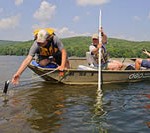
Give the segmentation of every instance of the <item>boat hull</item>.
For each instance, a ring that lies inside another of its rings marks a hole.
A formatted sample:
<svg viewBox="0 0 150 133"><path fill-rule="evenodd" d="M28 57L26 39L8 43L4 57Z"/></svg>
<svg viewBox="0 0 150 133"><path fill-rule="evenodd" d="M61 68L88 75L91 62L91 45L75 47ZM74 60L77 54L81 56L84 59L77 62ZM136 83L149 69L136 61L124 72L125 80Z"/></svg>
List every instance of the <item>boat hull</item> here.
<svg viewBox="0 0 150 133"><path fill-rule="evenodd" d="M98 82L98 71L96 70L85 70L69 69L62 72L63 71L55 70L54 72L54 69L37 67L30 64L28 67L36 73L36 74L41 75L41 78L52 83L56 83L71 84L97 84ZM120 70L116 71L108 70L102 70L101 74L101 78L102 84L115 83L132 82L136 82L150 80L150 70L138 70L140 71L134 70ZM42 76L43 75L45 76Z"/></svg>

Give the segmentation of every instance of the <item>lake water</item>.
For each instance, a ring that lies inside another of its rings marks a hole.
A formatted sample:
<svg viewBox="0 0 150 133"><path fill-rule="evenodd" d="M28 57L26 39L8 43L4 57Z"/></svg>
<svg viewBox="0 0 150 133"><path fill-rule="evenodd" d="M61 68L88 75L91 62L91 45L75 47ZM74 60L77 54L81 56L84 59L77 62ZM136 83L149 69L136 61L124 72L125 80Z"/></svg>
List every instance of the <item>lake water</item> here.
<svg viewBox="0 0 150 133"><path fill-rule="evenodd" d="M20 56L0 56L0 133L150 133L150 83L148 82L133 83L127 84L118 84L104 85L103 88L102 94L97 93L97 86L93 85L85 85L80 86L70 85L51 84L41 79L31 80L23 80L25 79L30 79L36 76L33 72L28 69L24 72L21 78L24 82L20 82L20 84L16 86L10 84L7 96L3 96L3 87L6 80L10 79L17 69L24 58Z"/></svg>

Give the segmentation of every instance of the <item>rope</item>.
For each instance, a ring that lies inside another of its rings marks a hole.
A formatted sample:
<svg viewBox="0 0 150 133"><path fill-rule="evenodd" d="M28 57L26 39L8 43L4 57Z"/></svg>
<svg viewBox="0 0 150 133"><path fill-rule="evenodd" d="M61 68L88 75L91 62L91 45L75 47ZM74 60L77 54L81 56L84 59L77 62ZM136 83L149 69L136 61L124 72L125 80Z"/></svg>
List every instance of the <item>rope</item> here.
<svg viewBox="0 0 150 133"><path fill-rule="evenodd" d="M24 81L34 80L44 76L52 73L56 71L57 70L59 69L57 68L49 72L45 73L41 75L39 75L33 78L31 78L20 80L20 82L26 82ZM3 82L0 82L0 84L4 84L4 80ZM11 79L6 80L9 81L11 81Z"/></svg>
<svg viewBox="0 0 150 133"><path fill-rule="evenodd" d="M41 75L39 75L33 78L25 79L19 81L21 82L26 82L24 81L34 80L44 76L52 73L56 71L57 70L59 69L57 68L49 72L45 73Z"/></svg>

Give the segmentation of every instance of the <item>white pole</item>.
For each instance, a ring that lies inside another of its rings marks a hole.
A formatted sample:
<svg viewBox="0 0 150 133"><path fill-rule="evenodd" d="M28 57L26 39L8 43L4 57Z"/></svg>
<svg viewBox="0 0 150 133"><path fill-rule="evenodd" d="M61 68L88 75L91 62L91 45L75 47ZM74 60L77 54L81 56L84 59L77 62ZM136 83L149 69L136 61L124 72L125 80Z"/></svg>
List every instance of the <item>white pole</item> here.
<svg viewBox="0 0 150 133"><path fill-rule="evenodd" d="M100 92L101 88L101 48L99 48L99 60L98 73L98 89ZM99 31L98 29L99 37L99 41L100 43L102 39L101 38L101 29L102 25L101 16L101 11L100 9L99 18Z"/></svg>

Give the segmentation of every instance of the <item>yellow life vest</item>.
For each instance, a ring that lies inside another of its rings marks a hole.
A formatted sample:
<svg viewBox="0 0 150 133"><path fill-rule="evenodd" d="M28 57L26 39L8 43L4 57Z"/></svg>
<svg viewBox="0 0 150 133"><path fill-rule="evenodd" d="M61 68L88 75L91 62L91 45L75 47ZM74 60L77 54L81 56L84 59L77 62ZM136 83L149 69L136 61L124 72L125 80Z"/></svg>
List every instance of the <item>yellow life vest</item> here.
<svg viewBox="0 0 150 133"><path fill-rule="evenodd" d="M51 45L47 48L43 47L40 47L40 54L39 52L40 56L51 56L58 51L58 48L56 47L52 44L54 42L49 42L52 43L48 45Z"/></svg>
<svg viewBox="0 0 150 133"><path fill-rule="evenodd" d="M40 47L40 55L43 56L52 56L52 54L57 52L58 51L58 47L57 49L55 45L54 47L53 41L53 38L51 39L52 41L47 42L49 43L49 47L48 48ZM48 35L53 35L54 33L54 29L50 28L44 28L44 30L45 30L50 34ZM36 37L38 33L42 28L37 28L39 29L35 29L33 33L35 37Z"/></svg>
<svg viewBox="0 0 150 133"><path fill-rule="evenodd" d="M54 45L53 37L52 39L51 37L52 40L49 41L47 45L47 47L40 47L39 50L39 57L41 57L41 59L47 57L45 58L52 56L53 57L53 61L57 63L59 65L61 65L61 59L62 57L61 52L56 45Z"/></svg>
<svg viewBox="0 0 150 133"><path fill-rule="evenodd" d="M46 30L49 34L51 36L46 47L40 47L39 50L39 55L42 59L42 57L46 57L46 58L50 56L53 56L54 60L59 65L61 65L61 53L59 49L58 50L58 46L54 45L53 36L54 35L55 35L54 33L54 29L50 28L44 28L44 30ZM35 38L34 39L35 41L38 33L42 28L38 28L40 29L35 29L33 33Z"/></svg>

